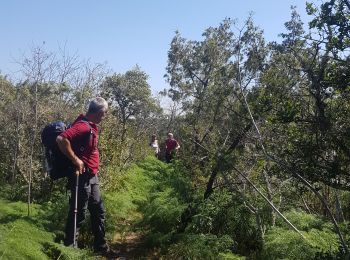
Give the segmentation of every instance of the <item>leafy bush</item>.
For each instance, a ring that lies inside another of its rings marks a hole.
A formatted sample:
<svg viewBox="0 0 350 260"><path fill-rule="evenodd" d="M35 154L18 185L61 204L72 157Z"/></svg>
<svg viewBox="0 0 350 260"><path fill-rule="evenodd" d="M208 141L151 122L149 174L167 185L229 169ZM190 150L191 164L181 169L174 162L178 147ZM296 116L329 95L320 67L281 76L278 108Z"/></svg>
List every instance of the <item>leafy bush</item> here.
<svg viewBox="0 0 350 260"><path fill-rule="evenodd" d="M301 230L306 239L304 239L297 233L289 228L288 229L284 223L279 222L280 227L276 227L267 232L263 249L263 259L314 259L322 255L327 255L327 259L333 259L338 253L339 244L337 235L332 231L329 224L322 221L315 216L304 213L302 212L292 211L285 214L286 217Z"/></svg>
<svg viewBox="0 0 350 260"><path fill-rule="evenodd" d="M156 247L160 248L162 253L172 258L186 250L188 258L202 255L211 258L218 257L219 253L224 253L236 257L231 251L240 252L248 255L253 251L261 248L261 238L252 215L232 193L223 190L213 193L208 200L203 201L202 196L198 197L194 203L190 179L186 170L179 161L171 164L165 164L152 156L140 163L129 168L124 174L116 176L114 181L118 180L119 185L115 185L116 190L107 192L105 197L107 211L109 215L108 220L113 219L114 223L107 221L111 228L118 228L120 233L125 232L125 223L136 222L136 225L127 228L140 228L145 235L144 242L151 248ZM184 233L178 235L179 225L191 201L195 204L195 214Z"/></svg>
<svg viewBox="0 0 350 260"><path fill-rule="evenodd" d="M184 172L180 165L173 164L169 165L162 162L152 156L150 156L140 163L132 166L125 173L115 176L113 181L117 182L119 185L109 185L115 187L114 190L109 190L104 196L107 212L107 230L111 233L117 230L121 233L125 233L126 229L141 229L146 235L145 239L147 244L151 247L169 245L175 231L179 223L182 212L187 206L186 202L190 196L189 188L190 182L185 171ZM133 222L133 227L125 224Z"/></svg>
<svg viewBox="0 0 350 260"><path fill-rule="evenodd" d="M153 183L149 190L147 197L147 203L139 203L139 209L144 218L140 221L139 226L148 227L149 234L148 241L151 246L163 246L169 243L172 239L172 235L176 230L180 222L182 214L185 208L187 208L190 195L190 182L186 172L181 165L172 164L171 166L158 161L155 165L152 157L152 160L147 160L139 166L145 169L145 173ZM156 236L153 234L159 234Z"/></svg>
<svg viewBox="0 0 350 260"><path fill-rule="evenodd" d="M322 229L323 226L329 225L315 215L310 214L306 214L305 212L294 210L290 210L292 211L287 212L284 214L287 219L295 226L300 230L304 231L308 231L312 229ZM286 229L289 229L289 225L282 219L281 218L277 218L276 223L276 225L282 227Z"/></svg>
<svg viewBox="0 0 350 260"><path fill-rule="evenodd" d="M218 259L219 253L225 253L228 248L232 247L233 241L229 236L216 237L218 236L207 234L186 234L180 238L178 243L171 245L166 256L166 259ZM224 256L220 259L225 259ZM227 259L231 258L226 258Z"/></svg>
<svg viewBox="0 0 350 260"><path fill-rule="evenodd" d="M107 215L106 229L110 231L114 231L116 227L120 226L118 223L136 219L140 218L138 211L138 205L146 202L150 188L153 184L152 180L145 175L144 170L136 165L133 165L128 171L121 175L115 176L114 182L115 181L119 183L116 190L105 192L103 195L104 202L106 207Z"/></svg>
<svg viewBox="0 0 350 260"><path fill-rule="evenodd" d="M218 257L218 259L223 260L245 260L246 258L247 257L237 255L232 253L220 253Z"/></svg>
<svg viewBox="0 0 350 260"><path fill-rule="evenodd" d="M189 232L200 233L210 233L218 236L229 235L234 242L233 251L240 254L248 256L255 251L259 251L262 246L262 239L258 230L254 216L241 202L240 198L229 192L224 190L217 190L208 199L201 202L198 207L197 213L193 216L192 221L187 229Z"/></svg>
<svg viewBox="0 0 350 260"><path fill-rule="evenodd" d="M38 212L39 216L42 220L50 220L45 223L44 224L46 229L52 232L56 232L63 231L65 225L68 212L69 204L69 199L68 195L61 193L54 197L49 201L42 204L40 212Z"/></svg>
<svg viewBox="0 0 350 260"><path fill-rule="evenodd" d="M134 221L140 219L141 217L138 209L140 205L147 203L150 191L155 184L150 175L153 174L159 174L156 169L150 173L141 167L135 164L134 163L126 172L114 175L112 180L115 184L107 186L114 187L103 193L104 201L107 213L107 230L112 230L122 222L133 220ZM147 159L156 166L163 163L150 157Z"/></svg>

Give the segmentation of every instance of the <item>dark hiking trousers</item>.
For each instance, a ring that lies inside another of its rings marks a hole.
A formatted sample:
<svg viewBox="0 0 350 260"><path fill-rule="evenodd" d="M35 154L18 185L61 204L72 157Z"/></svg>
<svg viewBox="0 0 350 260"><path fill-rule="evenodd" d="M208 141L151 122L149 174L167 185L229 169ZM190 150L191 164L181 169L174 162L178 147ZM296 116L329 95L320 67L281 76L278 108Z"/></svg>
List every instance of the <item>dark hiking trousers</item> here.
<svg viewBox="0 0 350 260"><path fill-rule="evenodd" d="M77 225L76 234L78 237L79 230L83 223L85 219L86 208L90 213L92 232L94 236L94 249L97 250L105 246L106 245L105 236L105 230L104 226L105 218L105 211L101 197L99 188L99 184L97 175L90 174L86 172L79 176L78 194L77 219ZM68 187L71 191L70 206L66 224L65 233L65 239L64 244L67 246L72 246L74 241L74 222L75 182L75 176L68 179Z"/></svg>
<svg viewBox="0 0 350 260"><path fill-rule="evenodd" d="M166 151L165 156L166 163L170 163L173 159L176 153L173 149L172 151L168 152L170 151Z"/></svg>

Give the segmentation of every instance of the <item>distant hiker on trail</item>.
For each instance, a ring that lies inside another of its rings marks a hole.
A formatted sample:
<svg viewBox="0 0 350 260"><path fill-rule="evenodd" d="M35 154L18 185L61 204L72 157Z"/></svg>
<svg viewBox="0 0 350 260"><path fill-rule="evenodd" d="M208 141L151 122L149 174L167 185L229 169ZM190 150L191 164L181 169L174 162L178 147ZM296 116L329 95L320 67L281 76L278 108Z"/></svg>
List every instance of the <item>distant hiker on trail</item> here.
<svg viewBox="0 0 350 260"><path fill-rule="evenodd" d="M160 150L158 142L158 140L155 134L154 133L151 137L150 146L153 148L156 158L160 159L159 158L160 154Z"/></svg>
<svg viewBox="0 0 350 260"><path fill-rule="evenodd" d="M76 168L76 180L73 172L68 178L68 185L71 192L70 207L66 224L64 245L71 246L75 245L79 230L85 218L86 209L90 211L92 231L94 236L94 251L98 253L109 253L110 251L105 239L105 211L101 197L99 186L98 174L99 170L99 151L97 146L98 142L98 125L106 115L108 107L106 100L100 97L96 97L90 101L87 113L85 115L81 114L75 121L70 128L58 136L56 140L60 149L72 162ZM75 202L73 198L73 194L77 195L77 213L75 210ZM76 183L79 186L76 193Z"/></svg>
<svg viewBox="0 0 350 260"><path fill-rule="evenodd" d="M180 147L180 146L177 140L174 139L173 134L169 132L167 136L169 136L168 137L165 142L166 146L165 154L165 158L167 163L171 163L170 162L173 158L176 153Z"/></svg>

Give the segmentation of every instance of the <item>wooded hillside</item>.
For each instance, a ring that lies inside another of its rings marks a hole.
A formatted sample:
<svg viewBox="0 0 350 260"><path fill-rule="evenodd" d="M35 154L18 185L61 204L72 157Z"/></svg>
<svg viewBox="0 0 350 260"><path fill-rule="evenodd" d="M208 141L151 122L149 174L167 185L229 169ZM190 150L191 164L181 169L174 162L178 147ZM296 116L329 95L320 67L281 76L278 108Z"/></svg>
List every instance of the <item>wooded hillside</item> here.
<svg viewBox="0 0 350 260"><path fill-rule="evenodd" d="M242 23L226 18L218 26L205 29L200 40L186 39L177 31L170 44L166 77L170 87L160 94L172 98L168 108L161 107L159 97L152 96L147 73L137 66L124 73L110 72L103 65L86 63L62 50L52 54L39 47L32 48L30 56L20 61L21 79L15 83L4 75L0 76L0 179L3 184L0 194L0 259L56 259L60 256L81 259L91 257L91 237L88 226L83 230L80 243L84 249L70 251L62 246L62 232L68 204L64 180L54 182L46 176L43 148L40 139L41 131L47 123L58 120L72 123L79 113L85 113L87 101L94 96L105 97L110 106L109 114L100 126L101 188L106 205L108 238L112 246L123 255L133 258L176 259L345 259L349 258L350 177L350 2L346 0L330 0L318 5L309 3L306 7L312 21L305 25L292 7L290 20L285 23L286 31L281 33L282 42L266 42L262 28L257 27L250 16ZM167 131L173 132L181 147L174 160L169 165L155 158L149 144L151 134L157 134L163 151ZM16 246L23 242L18 234L32 229L33 244L29 245L36 253L31 254ZM134 245L129 243L130 233L136 238Z"/></svg>

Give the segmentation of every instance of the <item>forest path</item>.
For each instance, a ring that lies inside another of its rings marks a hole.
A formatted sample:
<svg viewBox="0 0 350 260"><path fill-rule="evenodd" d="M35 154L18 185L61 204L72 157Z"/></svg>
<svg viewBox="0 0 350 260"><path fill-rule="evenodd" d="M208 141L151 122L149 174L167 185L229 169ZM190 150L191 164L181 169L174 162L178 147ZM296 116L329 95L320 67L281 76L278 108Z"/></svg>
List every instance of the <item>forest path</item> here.
<svg viewBox="0 0 350 260"><path fill-rule="evenodd" d="M110 256L103 257L97 259L104 260L120 260L153 259L159 259L159 252L156 250L150 250L142 241L142 236L141 232L127 231L129 232L116 233L110 246L113 252Z"/></svg>
<svg viewBox="0 0 350 260"><path fill-rule="evenodd" d="M119 260L130 259L146 259L147 251L144 246L141 240L142 240L141 235L140 233L130 231L124 234L116 234L114 237L114 242L111 246L111 248L115 251L116 251L119 256L117 259Z"/></svg>

